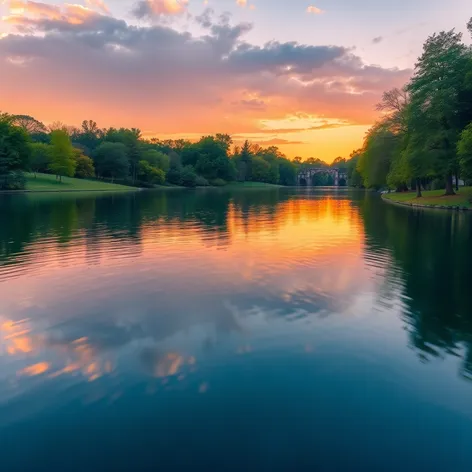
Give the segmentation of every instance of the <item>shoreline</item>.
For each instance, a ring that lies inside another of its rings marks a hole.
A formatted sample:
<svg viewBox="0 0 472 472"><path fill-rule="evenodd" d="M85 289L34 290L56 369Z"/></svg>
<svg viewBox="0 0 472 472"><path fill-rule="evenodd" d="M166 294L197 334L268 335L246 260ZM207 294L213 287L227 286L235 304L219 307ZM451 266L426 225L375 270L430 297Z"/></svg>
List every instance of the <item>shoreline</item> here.
<svg viewBox="0 0 472 472"><path fill-rule="evenodd" d="M22 190L0 190L0 195L28 194L31 193L81 193L88 192L92 193L97 192L132 192L146 190L148 189L130 187L129 189L72 189L50 190L30 190L26 189Z"/></svg>
<svg viewBox="0 0 472 472"><path fill-rule="evenodd" d="M403 202L401 201L397 201L387 197L382 193L381 197L383 201L394 205L413 208L426 209L430 209L456 211L471 211L472 208L464 206L456 205L443 205L423 204L415 203L408 201Z"/></svg>

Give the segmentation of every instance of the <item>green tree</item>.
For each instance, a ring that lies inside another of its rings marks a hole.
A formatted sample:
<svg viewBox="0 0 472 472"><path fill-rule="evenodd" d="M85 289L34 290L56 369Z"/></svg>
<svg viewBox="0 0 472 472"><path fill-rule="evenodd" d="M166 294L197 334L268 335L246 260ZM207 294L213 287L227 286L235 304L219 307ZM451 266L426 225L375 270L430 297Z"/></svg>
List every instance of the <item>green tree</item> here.
<svg viewBox="0 0 472 472"><path fill-rule="evenodd" d="M452 30L447 32L440 32L429 37L423 47L423 52L416 65L414 75L408 87L411 98L411 123L422 123L423 137L414 142L420 145L419 154L431 153L434 158L434 168L437 174L445 177L446 189L446 195L453 195L452 176L458 165L456 153L457 144L461 130L458 111L460 107L460 93L464 87L465 77L469 69L470 51L462 42L462 35Z"/></svg>
<svg viewBox="0 0 472 472"><path fill-rule="evenodd" d="M352 152L348 161L347 162L347 174L348 184L353 187L361 187L363 184L362 178L360 174L357 169L359 159L362 153L361 149Z"/></svg>
<svg viewBox="0 0 472 472"><path fill-rule="evenodd" d="M138 164L141 159L141 145L140 147L141 131L135 127L130 129L124 128L117 129L113 128L109 128L104 135L106 141L121 143L126 147L126 155L129 165L129 173L134 183L135 179L136 180L138 168Z"/></svg>
<svg viewBox="0 0 472 472"><path fill-rule="evenodd" d="M76 162L75 177L82 178L90 178L95 176L95 170L93 160L89 157L83 154L83 153L80 149L74 148L74 157Z"/></svg>
<svg viewBox="0 0 472 472"><path fill-rule="evenodd" d="M221 144L223 146L227 153L229 152L230 148L233 143L233 141L230 135L221 133L217 133L215 137L215 140Z"/></svg>
<svg viewBox="0 0 472 472"><path fill-rule="evenodd" d="M28 169L31 151L28 141L28 136L24 129L14 125L14 121L11 115L0 113L0 189L19 189L24 188L25 182L23 171Z"/></svg>
<svg viewBox="0 0 472 472"><path fill-rule="evenodd" d="M258 182L270 182L271 178L270 171L270 164L266 160L259 156L253 156L252 161L252 180Z"/></svg>
<svg viewBox="0 0 472 472"><path fill-rule="evenodd" d="M252 176L252 163L253 153L250 142L246 140L241 148L236 160L237 177L239 181L244 181L251 180Z"/></svg>
<svg viewBox="0 0 472 472"><path fill-rule="evenodd" d="M462 131L457 147L458 154L460 161L460 165L463 176L468 179L472 179L472 122ZM472 19L471 24L472 26Z"/></svg>
<svg viewBox="0 0 472 472"><path fill-rule="evenodd" d="M191 166L184 166L181 172L181 184L187 187L195 187L197 184L197 175L194 168Z"/></svg>
<svg viewBox="0 0 472 472"><path fill-rule="evenodd" d="M95 121L91 120L84 120L81 125L81 128L75 131L72 136L72 140L75 145L80 145L88 156L91 156L94 151L102 141L104 137L104 131L100 129Z"/></svg>
<svg viewBox="0 0 472 472"><path fill-rule="evenodd" d="M379 122L370 129L365 138L363 151L360 155L357 164L357 169L362 177L364 185L369 188L379 188L387 184L387 178L396 148L398 145L398 140L396 136L386 128L384 122Z"/></svg>
<svg viewBox="0 0 472 472"><path fill-rule="evenodd" d="M161 185L165 183L165 173L163 170L151 165L148 161L144 160L140 160L138 168L138 177L141 181L153 184Z"/></svg>
<svg viewBox="0 0 472 472"><path fill-rule="evenodd" d="M152 166L162 170L166 173L170 167L170 159L168 155L160 151L150 149L142 153L142 160L146 161Z"/></svg>
<svg viewBox="0 0 472 472"><path fill-rule="evenodd" d="M211 180L219 178L227 181L235 179L235 173L236 173L234 164L229 158L226 147L212 136L206 136L201 139L195 146L199 154L198 160L195 168L198 173L207 179Z"/></svg>
<svg viewBox="0 0 472 472"><path fill-rule="evenodd" d="M286 158L279 159L279 182L281 185L290 186L296 185L297 166L293 162Z"/></svg>
<svg viewBox="0 0 472 472"><path fill-rule="evenodd" d="M59 176L59 180L62 180L62 176L67 176L72 177L75 172L76 164L73 147L69 136L65 130L61 129L57 129L51 133L51 156L49 166L49 170L57 176Z"/></svg>
<svg viewBox="0 0 472 472"><path fill-rule="evenodd" d="M42 143L31 143L30 146L31 151L30 164L30 168L34 173L36 178L36 172L47 172L51 158L52 152L52 146L48 144Z"/></svg>
<svg viewBox="0 0 472 472"><path fill-rule="evenodd" d="M125 144L118 142L104 142L98 146L94 153L94 160L97 176L102 177L111 177L112 181L117 178L125 178L128 176L129 168L129 162L127 156L127 150Z"/></svg>
<svg viewBox="0 0 472 472"><path fill-rule="evenodd" d="M330 167L335 168L337 168L343 170L347 169L347 161L345 158L341 157L338 157L334 159L330 166Z"/></svg>

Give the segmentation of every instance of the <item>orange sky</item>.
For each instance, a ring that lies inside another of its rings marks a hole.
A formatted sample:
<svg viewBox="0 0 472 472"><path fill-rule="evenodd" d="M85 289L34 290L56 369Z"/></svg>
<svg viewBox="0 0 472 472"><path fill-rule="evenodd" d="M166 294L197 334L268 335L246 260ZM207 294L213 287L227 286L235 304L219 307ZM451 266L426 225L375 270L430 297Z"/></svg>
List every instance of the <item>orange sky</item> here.
<svg viewBox="0 0 472 472"><path fill-rule="evenodd" d="M249 139L262 145L278 145L288 156L317 157L329 162L338 156L348 156L352 150L361 146L365 132L377 117L374 107L384 91L404 84L409 78L415 57L420 51L425 31L449 25L438 1L418 0L417 10L402 0L401 8L410 13L411 23L405 23L405 16L392 12L389 17L394 24L380 28L375 25L385 10L364 0L354 10L346 0L334 0L324 7L308 9L304 1L260 0L238 4L235 0L208 1L142 0L127 6L117 1L86 0L81 4L67 4L56 0L45 2L8 0L0 5L0 59L2 74L0 85L0 109L11 113L31 115L47 124L58 120L77 127L83 119L93 119L102 127L139 127L145 136L194 139L204 134L230 133L236 142ZM449 26L466 26L464 0L453 0L464 23ZM356 27L348 22L355 18L360 22Z"/></svg>

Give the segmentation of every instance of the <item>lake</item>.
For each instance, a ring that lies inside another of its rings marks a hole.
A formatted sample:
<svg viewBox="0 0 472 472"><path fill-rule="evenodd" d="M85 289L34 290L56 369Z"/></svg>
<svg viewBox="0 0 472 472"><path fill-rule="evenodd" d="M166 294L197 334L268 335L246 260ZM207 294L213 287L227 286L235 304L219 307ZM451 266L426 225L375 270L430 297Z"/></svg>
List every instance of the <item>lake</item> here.
<svg viewBox="0 0 472 472"><path fill-rule="evenodd" d="M2 471L204 470L225 471L472 471L472 217L469 213L413 210L384 203L377 194L345 189L249 189L243 190L205 189L138 192L130 194L32 194L0 196L0 446Z"/></svg>

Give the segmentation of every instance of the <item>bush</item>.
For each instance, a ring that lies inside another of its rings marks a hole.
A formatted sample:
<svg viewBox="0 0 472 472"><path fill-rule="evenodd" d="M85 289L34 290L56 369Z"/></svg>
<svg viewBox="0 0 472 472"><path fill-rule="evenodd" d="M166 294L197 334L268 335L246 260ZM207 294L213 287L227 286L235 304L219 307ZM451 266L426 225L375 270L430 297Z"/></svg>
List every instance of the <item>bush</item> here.
<svg viewBox="0 0 472 472"><path fill-rule="evenodd" d="M197 185L196 180L197 180L197 176L194 169L192 165L187 165L182 169L181 176L181 180L182 184L186 187L194 187Z"/></svg>
<svg viewBox="0 0 472 472"><path fill-rule="evenodd" d="M94 177L95 173L95 169L94 167L93 160L89 157L83 154L81 150L77 149L74 149L75 158L76 162L75 177L80 178L90 178Z"/></svg>
<svg viewBox="0 0 472 472"><path fill-rule="evenodd" d="M166 176L166 180L170 183L176 185L182 185L182 182L181 171L179 168L175 167L171 167L167 173Z"/></svg>
<svg viewBox="0 0 472 472"><path fill-rule="evenodd" d="M138 165L138 176L140 180L146 182L150 184L155 184L160 185L164 184L165 180L165 175L164 171L153 166L146 161L145 160L141 160Z"/></svg>
<svg viewBox="0 0 472 472"><path fill-rule="evenodd" d="M14 171L0 176L0 190L24 190L26 183L26 179L22 171Z"/></svg>
<svg viewBox="0 0 472 472"><path fill-rule="evenodd" d="M197 175L196 180L196 186L200 186L200 187L204 186L208 186L209 184L208 180L201 176Z"/></svg>
<svg viewBox="0 0 472 472"><path fill-rule="evenodd" d="M212 186L221 187L226 185L228 183L225 180L218 178L211 180L210 183Z"/></svg>

